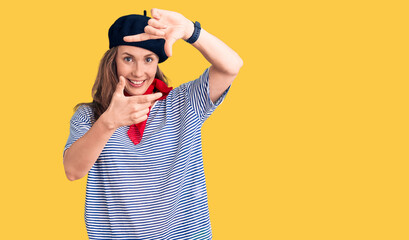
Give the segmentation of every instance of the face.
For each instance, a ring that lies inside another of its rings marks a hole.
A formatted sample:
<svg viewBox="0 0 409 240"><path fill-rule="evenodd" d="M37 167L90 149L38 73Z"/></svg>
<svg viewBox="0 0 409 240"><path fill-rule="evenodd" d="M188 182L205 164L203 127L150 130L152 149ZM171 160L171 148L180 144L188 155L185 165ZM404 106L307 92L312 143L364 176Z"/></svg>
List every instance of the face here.
<svg viewBox="0 0 409 240"><path fill-rule="evenodd" d="M126 80L125 91L129 94L133 96L140 95L144 94L153 81L156 73L159 59L156 54L148 50L142 48L131 46L122 45L119 46L116 58L117 74L119 80L119 76L123 76Z"/></svg>

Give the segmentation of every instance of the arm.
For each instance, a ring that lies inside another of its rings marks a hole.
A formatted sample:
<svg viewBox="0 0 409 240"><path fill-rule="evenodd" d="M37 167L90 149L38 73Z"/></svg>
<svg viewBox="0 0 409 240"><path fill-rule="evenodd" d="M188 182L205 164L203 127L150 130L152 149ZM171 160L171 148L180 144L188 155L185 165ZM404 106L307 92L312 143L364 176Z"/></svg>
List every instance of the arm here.
<svg viewBox="0 0 409 240"><path fill-rule="evenodd" d="M111 126L107 118L107 115L104 113L83 136L76 141L64 152L63 161L65 171L67 178L71 181L75 180L80 179L85 176L92 167L93 166L104 147L115 130L115 128Z"/></svg>
<svg viewBox="0 0 409 240"><path fill-rule="evenodd" d="M202 29L198 40L192 44L207 60L211 64L209 76L209 82L210 96L212 101L215 102L230 85L237 75L243 64L243 62L236 52L235 52L220 40L203 29ZM169 57L172 55L172 45L179 39L187 39L192 35L194 28L194 24L179 13L158 9L152 9L151 12L153 18L148 21L148 25L145 29L145 33L125 37L124 41L142 41L150 39L164 38L166 40L165 47L165 51Z"/></svg>
<svg viewBox="0 0 409 240"><path fill-rule="evenodd" d="M147 115L150 107L154 101L162 96L162 93L157 93L138 96L126 97L124 95L125 79L121 76L114 94L108 109L104 112L87 132L70 146L71 147L64 152L63 159L64 168L67 178L72 181L84 177L92 167L98 158L109 139L118 127L127 126L141 122L147 119Z"/></svg>
<svg viewBox="0 0 409 240"><path fill-rule="evenodd" d="M195 48L201 52L202 54L212 66L210 67L209 80L210 98L214 103L231 84L238 74L240 68L242 67L243 63L242 59L233 50L220 40L206 31L202 27L198 40L192 44ZM188 39L193 33L193 24L190 20L186 25L186 33L184 40Z"/></svg>

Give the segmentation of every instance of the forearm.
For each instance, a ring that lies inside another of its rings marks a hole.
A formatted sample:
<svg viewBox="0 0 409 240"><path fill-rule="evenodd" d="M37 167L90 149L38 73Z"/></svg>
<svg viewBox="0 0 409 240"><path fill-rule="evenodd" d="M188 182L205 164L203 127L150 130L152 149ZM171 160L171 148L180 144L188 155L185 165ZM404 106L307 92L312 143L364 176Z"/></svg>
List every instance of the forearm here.
<svg viewBox="0 0 409 240"><path fill-rule="evenodd" d="M197 49L198 49L211 65L209 72L209 95L212 102L215 103L222 95L231 84L238 74L239 71L243 64L242 60L237 53L220 40L203 29L202 28L199 37L192 45ZM192 22L185 24L185 31L184 40L188 39L193 33L194 26Z"/></svg>
<svg viewBox="0 0 409 240"><path fill-rule="evenodd" d="M243 64L243 62L239 55L219 39L202 28L199 37L197 41L192 44L196 49L200 51L202 55L206 58L208 62L212 64L212 66L220 72L230 75L237 75L239 71ZM184 40L188 39L193 33L194 27L193 23L189 21L191 23L186 23L186 32Z"/></svg>
<svg viewBox="0 0 409 240"><path fill-rule="evenodd" d="M114 127L109 125L105 119L106 117L103 113L101 116L85 134L71 145L70 148L65 151L63 159L63 162L67 178L72 181L79 179L85 176L92 167L96 161L109 139L115 131Z"/></svg>

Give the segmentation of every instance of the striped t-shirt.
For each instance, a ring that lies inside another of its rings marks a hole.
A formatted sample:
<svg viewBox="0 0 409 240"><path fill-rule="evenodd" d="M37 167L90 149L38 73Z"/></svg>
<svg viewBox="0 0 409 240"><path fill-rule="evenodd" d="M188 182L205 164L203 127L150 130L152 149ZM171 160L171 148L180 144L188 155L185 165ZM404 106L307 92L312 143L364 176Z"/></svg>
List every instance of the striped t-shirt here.
<svg viewBox="0 0 409 240"><path fill-rule="evenodd" d="M110 138L93 166L88 173L84 216L89 239L167 239L171 240L180 239L211 239L212 235L208 209L206 185L203 165L201 139L201 127L204 122L224 99L230 87L223 94L214 104L209 97L209 68L197 79L183 84L171 91L165 100L156 101L151 109L141 142L134 146L127 134L129 126L119 127ZM64 151L91 128L93 117L91 108L87 106L82 106L74 114L70 122L70 134Z"/></svg>

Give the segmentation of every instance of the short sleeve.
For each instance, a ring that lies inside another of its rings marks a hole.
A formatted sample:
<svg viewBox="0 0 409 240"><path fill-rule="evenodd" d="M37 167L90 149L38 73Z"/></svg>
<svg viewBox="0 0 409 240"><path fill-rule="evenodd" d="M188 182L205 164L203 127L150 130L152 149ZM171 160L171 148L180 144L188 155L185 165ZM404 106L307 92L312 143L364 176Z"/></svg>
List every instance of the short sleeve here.
<svg viewBox="0 0 409 240"><path fill-rule="evenodd" d="M92 115L93 117L92 109L88 106L80 106L77 110L72 117L70 121L70 133L64 149L63 153L76 141L80 138L91 128L92 124Z"/></svg>
<svg viewBox="0 0 409 240"><path fill-rule="evenodd" d="M195 80L187 83L187 99L188 103L193 107L194 111L198 116L203 123L223 101L225 98L231 86L231 85L226 89L217 101L213 103L210 97L209 82L209 72L210 68L207 68L201 76Z"/></svg>

